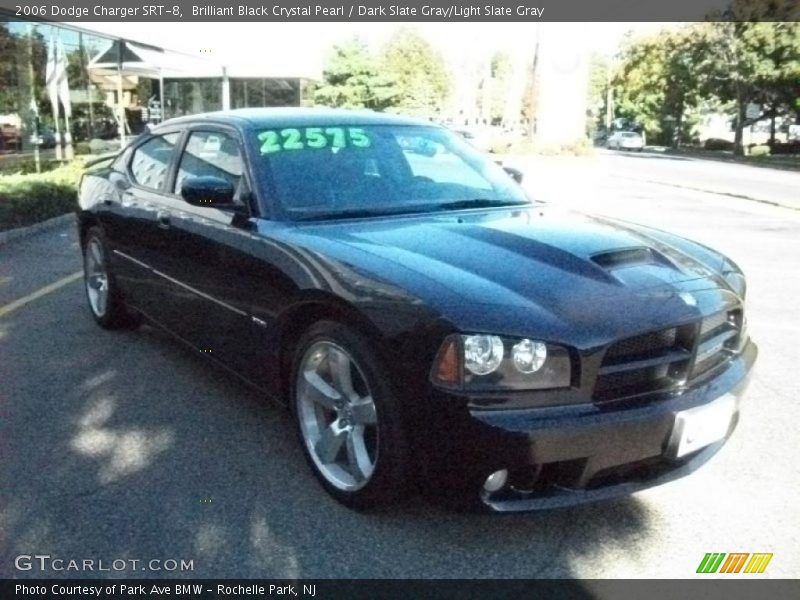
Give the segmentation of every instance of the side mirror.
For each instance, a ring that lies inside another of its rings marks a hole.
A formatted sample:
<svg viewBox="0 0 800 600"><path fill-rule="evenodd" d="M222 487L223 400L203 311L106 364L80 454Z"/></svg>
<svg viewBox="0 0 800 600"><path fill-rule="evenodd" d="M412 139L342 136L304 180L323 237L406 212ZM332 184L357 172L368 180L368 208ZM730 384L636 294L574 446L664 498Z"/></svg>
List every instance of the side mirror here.
<svg viewBox="0 0 800 600"><path fill-rule="evenodd" d="M509 175L512 179L518 183L522 183L523 179L523 173L517 169L510 167L502 167Z"/></svg>
<svg viewBox="0 0 800 600"><path fill-rule="evenodd" d="M181 196L188 203L195 206L214 207L231 207L235 206L233 201L235 191L233 185L228 181L221 178L210 176L200 176L198 177L188 177L181 183Z"/></svg>

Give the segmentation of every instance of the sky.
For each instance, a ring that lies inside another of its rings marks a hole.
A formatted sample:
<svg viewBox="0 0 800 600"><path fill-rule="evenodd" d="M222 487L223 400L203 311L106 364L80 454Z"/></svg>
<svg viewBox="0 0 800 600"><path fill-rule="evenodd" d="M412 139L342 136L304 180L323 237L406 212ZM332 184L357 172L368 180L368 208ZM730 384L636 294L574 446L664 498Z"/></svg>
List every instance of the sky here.
<svg viewBox="0 0 800 600"><path fill-rule="evenodd" d="M668 25L663 23L477 23L473 22L439 23L288 23L250 22L224 23L135 23L122 21L103 23L72 23L82 28L126 38L205 58L237 69L237 76L305 76L317 79L332 44L357 36L377 50L401 26L413 26L438 48L447 61L454 63L464 58L486 56L500 50L521 58L532 56L538 27L568 26L576 53L586 51L613 54L626 31L633 31L636 35L652 33Z"/></svg>

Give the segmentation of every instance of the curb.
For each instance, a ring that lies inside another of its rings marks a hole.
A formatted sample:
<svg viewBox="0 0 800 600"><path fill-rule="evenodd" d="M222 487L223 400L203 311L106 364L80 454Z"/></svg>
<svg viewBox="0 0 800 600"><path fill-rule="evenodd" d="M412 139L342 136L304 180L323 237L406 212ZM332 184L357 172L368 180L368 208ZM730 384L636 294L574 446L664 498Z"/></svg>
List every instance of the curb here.
<svg viewBox="0 0 800 600"><path fill-rule="evenodd" d="M46 220L29 226L17 228L0 232L0 246L14 240L24 239L41 232L56 228L66 224L73 223L76 217L75 213L69 213Z"/></svg>
<svg viewBox="0 0 800 600"><path fill-rule="evenodd" d="M643 181L650 184L662 185L704 193L731 197L764 204L789 210L800 211L800 205L796 206L781 200L777 201L762 199L751 196L724 191L714 190L707 189L654 180L641 180L637 178L625 178L634 181Z"/></svg>

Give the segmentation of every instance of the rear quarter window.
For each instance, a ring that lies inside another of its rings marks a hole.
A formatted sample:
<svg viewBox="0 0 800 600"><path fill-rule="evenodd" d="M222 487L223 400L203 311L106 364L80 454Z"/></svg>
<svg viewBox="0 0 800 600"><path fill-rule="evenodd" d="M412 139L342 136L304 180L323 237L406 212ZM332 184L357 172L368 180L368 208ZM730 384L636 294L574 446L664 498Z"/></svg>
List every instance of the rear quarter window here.
<svg viewBox="0 0 800 600"><path fill-rule="evenodd" d="M140 145L133 152L130 165L131 174L135 183L147 188L159 191L164 191L168 172L168 168L177 143L180 137L180 133L172 133L154 137Z"/></svg>

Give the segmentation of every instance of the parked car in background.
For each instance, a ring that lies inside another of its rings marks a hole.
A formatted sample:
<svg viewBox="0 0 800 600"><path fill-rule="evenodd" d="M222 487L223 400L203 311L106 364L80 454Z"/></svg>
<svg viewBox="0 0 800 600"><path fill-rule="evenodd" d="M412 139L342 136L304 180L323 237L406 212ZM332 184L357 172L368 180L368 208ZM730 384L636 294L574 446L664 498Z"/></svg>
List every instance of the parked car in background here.
<svg viewBox="0 0 800 600"><path fill-rule="evenodd" d="M606 143L608 148L612 149L627 150L632 150L643 151L645 144L644 136L640 133L631 131L619 131L611 134L608 138Z"/></svg>
<svg viewBox="0 0 800 600"><path fill-rule="evenodd" d="M55 133L49 128L42 127L39 130L38 136L34 134L31 137L31 143L39 146L40 148L45 149L55 148L56 142Z"/></svg>
<svg viewBox="0 0 800 600"><path fill-rule="evenodd" d="M531 200L502 168L448 129L425 122L378 113L312 109L252 109L172 119L139 137L114 159L96 165L81 179L79 227L89 308L98 325L109 329L136 326L144 317L289 407L304 454L324 489L347 506L367 509L420 487L468 506L503 512L546 508L624 495L689 474L719 451L737 425L741 395L758 352L745 327L745 275L722 254L676 235L612 219L570 213Z"/></svg>
<svg viewBox="0 0 800 600"><path fill-rule="evenodd" d="M22 144L22 140L20 131L18 127L12 124L4 123L0 123L0 153L13 152L17 152L21 150Z"/></svg>

